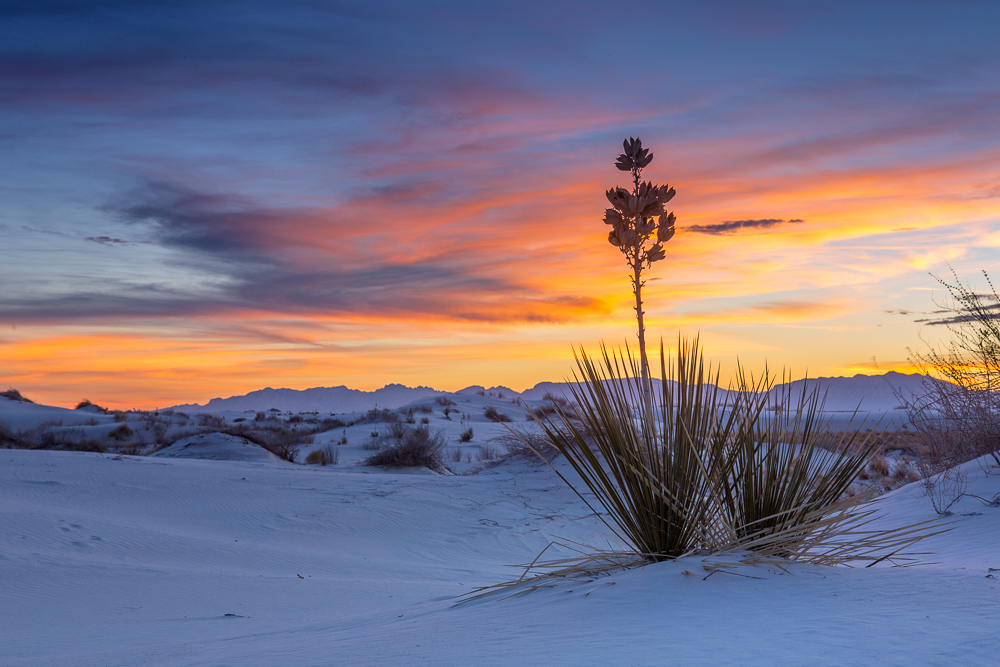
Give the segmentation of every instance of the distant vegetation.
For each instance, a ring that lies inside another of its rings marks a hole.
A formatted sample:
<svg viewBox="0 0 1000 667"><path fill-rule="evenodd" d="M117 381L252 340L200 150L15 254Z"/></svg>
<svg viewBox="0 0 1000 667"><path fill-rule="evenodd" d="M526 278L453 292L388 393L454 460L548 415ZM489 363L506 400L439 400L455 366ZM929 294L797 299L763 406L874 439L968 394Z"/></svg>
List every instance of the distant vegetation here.
<svg viewBox="0 0 1000 667"><path fill-rule="evenodd" d="M964 462L987 455L1000 467L1000 298L987 272L982 271L989 291L978 291L962 283L953 270L953 283L935 277L948 291L951 301L937 306L949 316L942 321L953 337L942 347L929 347L925 352L911 352L911 358L927 377L924 394L916 397L900 397L905 407L921 452L918 462L918 469L928 495L939 513L946 514L950 506L965 494L966 481L955 467ZM934 382L933 378L943 379L948 383Z"/></svg>
<svg viewBox="0 0 1000 667"><path fill-rule="evenodd" d="M0 392L0 396L8 399L20 402L30 403L34 403L34 402L21 394L17 389L13 388L9 388L8 390Z"/></svg>
<svg viewBox="0 0 1000 667"><path fill-rule="evenodd" d="M399 425L387 439L388 444L375 454L366 459L364 463L371 466L408 467L424 466L434 470L441 469L443 465L441 454L446 442L442 433L432 433L427 426L414 427Z"/></svg>

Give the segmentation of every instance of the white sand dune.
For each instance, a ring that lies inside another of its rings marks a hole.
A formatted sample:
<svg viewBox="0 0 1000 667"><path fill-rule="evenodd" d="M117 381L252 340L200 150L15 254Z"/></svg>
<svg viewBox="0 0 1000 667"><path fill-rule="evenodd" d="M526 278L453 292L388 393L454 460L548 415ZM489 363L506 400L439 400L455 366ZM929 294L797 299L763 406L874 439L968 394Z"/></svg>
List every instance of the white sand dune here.
<svg viewBox="0 0 1000 667"><path fill-rule="evenodd" d="M3 450L0 459L0 665L501 665L522 664L643 665L662 664L749 665L994 665L1000 652L1000 585L992 568L1000 568L1000 510L970 498L953 507L959 522L952 531L927 541L931 563L915 567L858 569L793 566L786 571L750 566L708 577L702 559L690 559L641 568L584 584L569 581L513 599L488 598L455 607L454 597L518 574L506 565L530 561L554 536L594 544L607 530L549 469L529 462L511 461L473 476L407 475L353 466L304 467L286 463L126 457L70 452ZM934 517L931 504L913 484L881 499L890 526ZM986 476L971 462L972 492L987 498L1000 491L1000 476Z"/></svg>
<svg viewBox="0 0 1000 667"><path fill-rule="evenodd" d="M208 432L182 438L150 455L154 457L179 458L190 458L223 461L259 461L280 462L280 458L258 445L238 436L216 432Z"/></svg>

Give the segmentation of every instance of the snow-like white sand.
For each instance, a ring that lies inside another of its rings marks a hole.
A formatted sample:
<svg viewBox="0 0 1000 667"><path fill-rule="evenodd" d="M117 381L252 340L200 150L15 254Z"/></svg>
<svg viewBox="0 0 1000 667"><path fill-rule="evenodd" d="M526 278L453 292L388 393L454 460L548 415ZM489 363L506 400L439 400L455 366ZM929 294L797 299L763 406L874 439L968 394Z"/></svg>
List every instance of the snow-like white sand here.
<svg viewBox="0 0 1000 667"><path fill-rule="evenodd" d="M531 462L513 460L471 476L401 474L353 466L306 467L286 463L126 457L74 452L0 450L0 665L660 665L996 665L1000 656L1000 574L988 568L1000 568L1000 509L967 498L953 508L959 521L951 532L926 541L932 563L914 567L858 569L793 566L787 571L749 566L708 576L702 559L687 559L624 572L586 584L569 581L516 598L490 597L455 607L453 597L518 575L506 565L528 562L555 536L594 544L606 529L549 469ZM887 525L900 525L936 516L917 485L911 485L882 498ZM971 462L972 492L988 498L1000 491L1000 475L986 476Z"/></svg>

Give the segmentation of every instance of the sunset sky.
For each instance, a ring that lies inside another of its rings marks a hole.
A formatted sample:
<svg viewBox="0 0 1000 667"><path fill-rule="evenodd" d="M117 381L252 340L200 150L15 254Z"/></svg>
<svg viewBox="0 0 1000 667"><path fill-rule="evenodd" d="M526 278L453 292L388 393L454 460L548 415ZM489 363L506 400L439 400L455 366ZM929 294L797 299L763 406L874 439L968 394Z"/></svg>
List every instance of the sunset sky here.
<svg viewBox="0 0 1000 667"><path fill-rule="evenodd" d="M476 383L524 389L542 380L561 381L572 371L572 347L636 341L626 263L607 240L605 189L629 182L613 165L624 138L638 135L656 156L644 176L676 188L677 234L647 276L647 335L656 340L696 334L727 377L738 359L752 370L789 368L796 377L903 371L910 353L946 334L935 305L947 295L930 274L986 285L981 269L1000 275L1000 3L986 2L439 2L0 1L0 381L41 402L71 406L83 398L120 408L148 408L246 393L264 387L346 386L371 390L392 382L454 390Z"/></svg>

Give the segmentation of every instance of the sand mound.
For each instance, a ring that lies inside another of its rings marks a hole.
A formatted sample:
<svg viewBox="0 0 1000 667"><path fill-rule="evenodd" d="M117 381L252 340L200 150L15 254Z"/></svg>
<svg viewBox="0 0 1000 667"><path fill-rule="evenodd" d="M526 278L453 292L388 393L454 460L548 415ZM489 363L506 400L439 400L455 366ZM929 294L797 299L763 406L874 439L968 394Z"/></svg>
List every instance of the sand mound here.
<svg viewBox="0 0 1000 667"><path fill-rule="evenodd" d="M262 447L243 438L222 433L213 432L194 435L180 439L169 446L151 455L156 457L187 458L234 461L265 461L280 462L280 458L266 450Z"/></svg>

